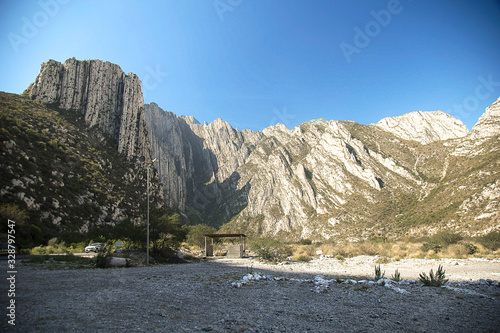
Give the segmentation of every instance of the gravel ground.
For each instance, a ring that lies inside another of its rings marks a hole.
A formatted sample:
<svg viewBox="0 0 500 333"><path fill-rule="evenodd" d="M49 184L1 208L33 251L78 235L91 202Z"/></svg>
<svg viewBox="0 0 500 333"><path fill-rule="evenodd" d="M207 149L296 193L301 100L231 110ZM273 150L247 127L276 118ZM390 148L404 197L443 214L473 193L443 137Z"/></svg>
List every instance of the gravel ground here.
<svg viewBox="0 0 500 333"><path fill-rule="evenodd" d="M381 265L388 277L396 266L406 280L399 284L387 282L384 286L365 278L373 276L375 257L358 257L339 262L334 259L314 260L308 264L271 265L249 260L212 260L189 264L107 269L48 269L38 265L20 265L16 278L16 326L8 325L3 314L2 331L33 332L294 332L435 332L500 332L500 288L497 282L500 269L500 261L452 260L448 261L406 260ZM420 272L428 272L430 268L435 268L442 263L451 279L446 288L425 287L415 280ZM1 283L2 307L7 303L7 284Z"/></svg>

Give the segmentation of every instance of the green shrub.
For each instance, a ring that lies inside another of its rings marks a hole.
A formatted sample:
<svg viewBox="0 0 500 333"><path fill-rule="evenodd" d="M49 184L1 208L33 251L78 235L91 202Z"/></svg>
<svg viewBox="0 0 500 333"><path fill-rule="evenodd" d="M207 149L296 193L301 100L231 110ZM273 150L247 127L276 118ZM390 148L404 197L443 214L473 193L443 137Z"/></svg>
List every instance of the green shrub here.
<svg viewBox="0 0 500 333"><path fill-rule="evenodd" d="M214 234L218 231L215 228L207 225L201 224L197 224L199 225L190 226L188 227L189 231L188 230L186 242L190 244L198 247L203 249L205 245L205 234Z"/></svg>
<svg viewBox="0 0 500 333"><path fill-rule="evenodd" d="M102 251L98 251L96 256L95 257L94 261L96 268L109 268L110 266L110 261L112 248L111 244L106 244L106 248Z"/></svg>
<svg viewBox="0 0 500 333"><path fill-rule="evenodd" d="M427 252L431 250L432 250L437 253L438 252L440 252L443 248L443 246L439 244L432 242L427 242L423 244L421 248L423 250L421 251Z"/></svg>
<svg viewBox="0 0 500 333"><path fill-rule="evenodd" d="M288 246L277 240L264 238L262 239L255 239L250 242L250 247L257 255L263 259L274 263L278 263L284 261L285 259L293 254L292 249Z"/></svg>
<svg viewBox="0 0 500 333"><path fill-rule="evenodd" d="M312 260L312 257L310 255L306 254L301 254L297 256L292 259L299 261L308 262Z"/></svg>
<svg viewBox="0 0 500 333"><path fill-rule="evenodd" d="M58 244L58 240L57 237L55 237L51 239L48 242L48 246L53 247L57 245Z"/></svg>
<svg viewBox="0 0 500 333"><path fill-rule="evenodd" d="M437 271L435 275L432 269L430 271L429 276L422 272L419 276L419 280L426 286L439 287L443 285L449 281L445 277L445 272L442 266L443 265L439 265Z"/></svg>
<svg viewBox="0 0 500 333"><path fill-rule="evenodd" d="M339 254L338 253L335 257L336 259L342 262L346 259L345 258L343 255Z"/></svg>
<svg viewBox="0 0 500 333"><path fill-rule="evenodd" d="M431 237L431 242L435 243L440 244L445 247L449 245L455 244L462 240L463 238L461 235L454 233L450 231L442 231L437 233Z"/></svg>
<svg viewBox="0 0 500 333"><path fill-rule="evenodd" d="M466 249L468 254L471 255L477 252L478 248L474 244L470 243L465 243L462 245L464 245Z"/></svg>
<svg viewBox="0 0 500 333"><path fill-rule="evenodd" d="M428 242L424 243L422 247L422 251L426 252L432 250L437 253L446 248L450 245L460 242L463 238L461 235L454 233L450 231L441 231L431 236Z"/></svg>
<svg viewBox="0 0 500 333"><path fill-rule="evenodd" d="M30 254L33 255L42 255L47 254L46 247L42 246L38 246L36 247L35 247L30 250Z"/></svg>
<svg viewBox="0 0 500 333"><path fill-rule="evenodd" d="M485 247L493 251L499 250L500 246L500 231L493 231L485 235L481 236L477 238L477 242L479 243Z"/></svg>
<svg viewBox="0 0 500 333"><path fill-rule="evenodd" d="M25 223L25 222L28 218L28 214L26 210L24 210L20 209L17 205L11 204L2 204L0 207L0 217L4 220L10 219L14 221L18 224L21 225Z"/></svg>
<svg viewBox="0 0 500 333"><path fill-rule="evenodd" d="M312 245L312 240L308 239L301 239L299 242L300 245Z"/></svg>

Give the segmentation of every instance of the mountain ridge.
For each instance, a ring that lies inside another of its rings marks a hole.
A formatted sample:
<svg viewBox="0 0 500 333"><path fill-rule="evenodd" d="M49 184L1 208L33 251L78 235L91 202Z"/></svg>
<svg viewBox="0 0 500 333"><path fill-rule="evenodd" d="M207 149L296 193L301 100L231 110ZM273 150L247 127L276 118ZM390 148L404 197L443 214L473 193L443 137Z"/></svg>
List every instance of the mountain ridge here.
<svg viewBox="0 0 500 333"><path fill-rule="evenodd" d="M289 129L281 123L259 131L237 130L220 118L202 126L191 116L179 116L161 109L156 103L144 104L139 79L132 74L126 75L111 64L98 61L79 62L73 58L62 64L52 61L42 65L41 73L24 94L32 99L67 109L80 111L88 126L100 128L116 141L118 151L132 160L141 155L155 159L165 205L182 211L188 223L207 223L229 232L244 232L250 235L288 238L341 239L363 239L383 235L390 238L398 238L405 234L422 235L439 229L454 228L460 232L474 235L500 228L499 179L499 133L498 100L489 107L471 132L459 120L441 111L415 111L395 117L384 118L374 124L364 125L351 121L313 120ZM96 103L79 103L84 100Z"/></svg>

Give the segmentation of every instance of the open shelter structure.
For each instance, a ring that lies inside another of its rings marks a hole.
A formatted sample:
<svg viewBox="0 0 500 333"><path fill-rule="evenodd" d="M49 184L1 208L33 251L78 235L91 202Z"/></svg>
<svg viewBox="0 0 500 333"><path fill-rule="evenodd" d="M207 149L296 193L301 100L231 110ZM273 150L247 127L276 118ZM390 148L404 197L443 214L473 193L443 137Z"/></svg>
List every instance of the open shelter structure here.
<svg viewBox="0 0 500 333"><path fill-rule="evenodd" d="M228 245L227 258L241 258L244 256L246 249L246 235L239 233L237 234L205 234L205 255L208 257L213 255L213 242L214 238L240 238L240 245ZM207 237L211 239L210 244L207 240Z"/></svg>

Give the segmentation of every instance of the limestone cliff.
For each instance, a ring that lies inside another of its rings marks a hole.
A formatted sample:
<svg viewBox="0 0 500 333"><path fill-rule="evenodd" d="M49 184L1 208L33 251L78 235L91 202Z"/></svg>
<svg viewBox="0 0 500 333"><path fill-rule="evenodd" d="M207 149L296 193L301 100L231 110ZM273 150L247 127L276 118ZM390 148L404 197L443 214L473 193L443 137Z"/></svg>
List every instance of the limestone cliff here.
<svg viewBox="0 0 500 333"><path fill-rule="evenodd" d="M261 134L250 131L241 132L234 129L226 122L218 119L207 125L201 125L192 117L178 117L171 112L163 111L156 103L145 104L146 116L154 158L158 159L157 166L163 187L166 201L169 206L192 212L200 218L216 223L221 221L221 216L230 217L239 211L241 205L225 201L234 199L238 191L236 187L239 176L235 173L237 168L245 163L251 151L252 142L256 141Z"/></svg>
<svg viewBox="0 0 500 333"><path fill-rule="evenodd" d="M73 58L62 63L52 60L42 64L40 72L36 79L24 93L33 100L56 106L62 109L79 111L83 116L87 124L91 127L98 127L110 136L117 144L119 152L124 154L129 158L133 158L143 155L149 158L150 153L147 130L145 120L142 89L140 79L133 73L125 74L118 65L98 60L80 61Z"/></svg>

